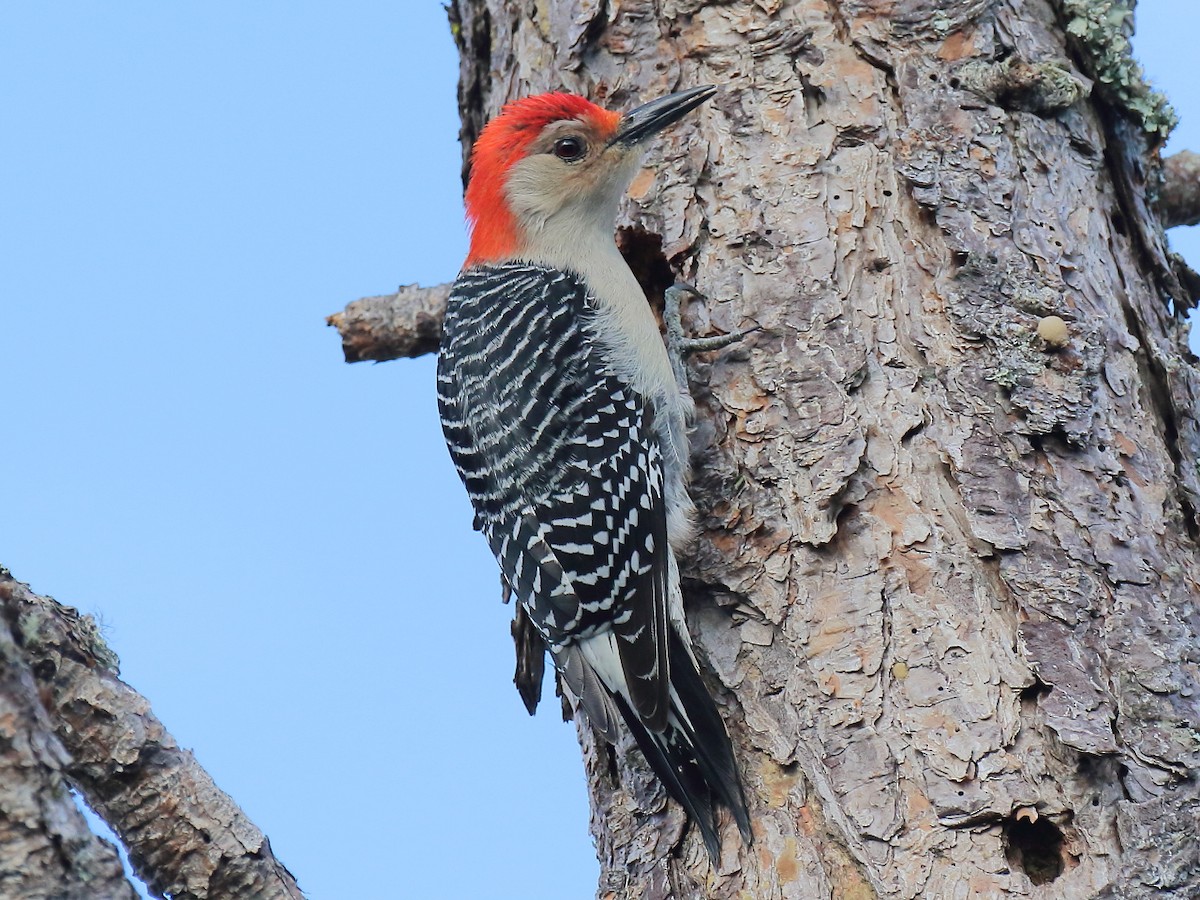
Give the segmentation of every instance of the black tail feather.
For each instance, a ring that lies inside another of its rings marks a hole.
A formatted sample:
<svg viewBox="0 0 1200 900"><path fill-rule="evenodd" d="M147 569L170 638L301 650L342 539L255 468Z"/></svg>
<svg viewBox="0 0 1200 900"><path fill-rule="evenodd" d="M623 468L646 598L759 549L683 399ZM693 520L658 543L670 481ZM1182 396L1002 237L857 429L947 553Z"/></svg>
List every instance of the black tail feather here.
<svg viewBox="0 0 1200 900"><path fill-rule="evenodd" d="M751 843L750 820L729 737L719 713L680 639L671 628L669 652L671 685L679 702L677 707L673 698L669 723L663 732L650 732L620 696L615 697L619 710L650 766L673 798L681 804L700 832L711 860L716 863L720 856L720 842L717 830L715 807L719 803L730 810L746 843Z"/></svg>
<svg viewBox="0 0 1200 900"><path fill-rule="evenodd" d="M697 762L703 773L705 780L732 814L745 841L749 844L752 838L751 826L744 793L728 733L718 710L680 638L672 628L669 652L671 683L695 732L687 736L696 752Z"/></svg>
<svg viewBox="0 0 1200 900"><path fill-rule="evenodd" d="M640 749L654 772L672 797L683 806L689 818L699 828L710 858L715 861L719 859L720 844L715 825L715 813L712 793L692 755L679 748L671 748L660 742L664 735L651 734L630 710L626 702L618 696L617 705Z"/></svg>

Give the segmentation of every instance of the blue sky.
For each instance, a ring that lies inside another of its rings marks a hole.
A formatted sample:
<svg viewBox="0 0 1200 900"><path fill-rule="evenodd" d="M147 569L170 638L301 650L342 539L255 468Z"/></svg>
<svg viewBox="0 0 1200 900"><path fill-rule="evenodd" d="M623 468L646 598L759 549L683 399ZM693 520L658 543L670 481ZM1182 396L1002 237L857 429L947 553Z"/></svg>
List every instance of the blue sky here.
<svg viewBox="0 0 1200 900"><path fill-rule="evenodd" d="M511 685L512 651L494 563L470 525L466 500L442 445L434 404L433 359L347 367L324 317L359 296L452 279L464 253L455 95L456 57L444 13L436 2L7 3L0 12L0 76L7 88L0 235L7 253L0 271L0 394L5 410L6 515L0 523L0 561L33 587L99 616L129 682L151 699L157 714L258 824L312 897L572 898L592 896L596 876L581 765L572 727L559 722L553 699L531 720ZM1200 96L1190 68L1200 23L1188 0L1142 0L1138 51L1185 118L1172 146L1200 148ZM1172 242L1200 266L1196 235L1176 229Z"/></svg>

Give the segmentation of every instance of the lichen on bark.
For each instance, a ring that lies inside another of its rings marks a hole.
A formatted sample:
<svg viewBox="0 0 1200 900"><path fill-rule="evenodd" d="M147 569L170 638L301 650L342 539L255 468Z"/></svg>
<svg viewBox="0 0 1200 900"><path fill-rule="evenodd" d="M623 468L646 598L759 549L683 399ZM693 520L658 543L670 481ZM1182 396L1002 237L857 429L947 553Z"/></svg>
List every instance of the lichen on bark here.
<svg viewBox="0 0 1200 900"><path fill-rule="evenodd" d="M1164 95L1150 87L1140 64L1134 59L1128 37L1132 29L1133 3L1126 0L1060 0L1066 21L1065 29L1074 39L1102 95L1133 118L1147 134L1163 144L1178 123L1178 117Z"/></svg>

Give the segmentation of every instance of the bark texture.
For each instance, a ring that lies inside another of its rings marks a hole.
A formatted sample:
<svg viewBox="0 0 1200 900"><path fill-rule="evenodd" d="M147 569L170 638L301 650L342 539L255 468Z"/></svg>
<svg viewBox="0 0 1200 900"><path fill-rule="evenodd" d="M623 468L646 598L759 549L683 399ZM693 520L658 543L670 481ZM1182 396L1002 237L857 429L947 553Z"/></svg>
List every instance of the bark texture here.
<svg viewBox="0 0 1200 900"><path fill-rule="evenodd" d="M0 654L8 682L0 691L0 702L8 706L25 698L26 708L0 715L0 742L34 755L35 763L0 753L0 766L27 776L41 768L42 786L22 788L7 775L0 782L0 865L0 897L95 898L136 897L111 846L91 835L71 799L63 778L68 780L123 841L134 869L156 895L186 900L231 897L303 899L293 877L273 855L267 839L185 750L181 749L150 710L149 703L117 677L117 658L102 641L92 620L50 598L37 595L0 568ZM39 851L50 859L44 892L5 880L25 873L10 867L8 854L18 852L33 858ZM40 813L25 808L23 821L11 806L27 798L41 804ZM30 832L19 839L12 829L21 823ZM30 729L14 737L9 728ZM38 849L49 835L53 846Z"/></svg>
<svg viewBox="0 0 1200 900"><path fill-rule="evenodd" d="M754 815L755 845L741 848L730 826L718 872L630 745L612 752L581 727L605 898L1200 897L1199 548L1200 381L1178 315L1191 305L1186 268L1169 254L1153 207L1154 149L1172 122L1169 106L1146 89L1127 54L1125 8L1109 0L558 0L455 0L450 17L460 48L464 148L507 99L562 87L620 108L693 84L718 83L723 94L660 140L624 207L623 247L653 299L676 274L708 295L689 310L694 332L763 327L742 346L691 367L699 414L693 442L704 534L685 565L691 626L739 752Z"/></svg>
<svg viewBox="0 0 1200 900"><path fill-rule="evenodd" d="M423 288L413 285L399 287L395 294L364 298L349 304L344 311L330 315L326 323L338 329L346 362L375 361L417 356L436 351L441 334L441 323L449 293L450 285Z"/></svg>
<svg viewBox="0 0 1200 900"><path fill-rule="evenodd" d="M138 896L125 877L116 849L92 833L73 800L65 772L71 760L40 701L37 687L7 618L0 618L0 896L33 900L83 900L96 897L133 900Z"/></svg>
<svg viewBox="0 0 1200 900"><path fill-rule="evenodd" d="M1163 165L1164 183L1161 190L1158 207L1165 228L1183 225L1195 225L1200 223L1200 154L1190 151L1183 151L1165 159Z"/></svg>

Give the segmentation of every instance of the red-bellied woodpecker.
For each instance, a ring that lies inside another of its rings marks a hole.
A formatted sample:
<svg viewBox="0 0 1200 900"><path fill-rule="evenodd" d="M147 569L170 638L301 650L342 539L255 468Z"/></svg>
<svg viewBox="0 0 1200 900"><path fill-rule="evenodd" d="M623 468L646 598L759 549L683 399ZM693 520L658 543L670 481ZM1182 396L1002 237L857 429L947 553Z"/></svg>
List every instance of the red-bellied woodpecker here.
<svg viewBox="0 0 1200 900"><path fill-rule="evenodd" d="M474 147L466 203L472 230L470 254L449 298L438 368L439 403L448 447L475 509L475 526L484 533L508 584L545 640L569 698L606 740L614 741L623 719L656 774L698 827L712 859L719 858L716 804L728 807L747 842L751 828L726 726L698 673L685 626L675 551L691 539L693 505L687 493L690 398L678 381L646 297L614 242L615 215L649 138L713 96L716 88L699 87L656 100L621 116L568 93L545 94L513 102L485 127Z"/></svg>

